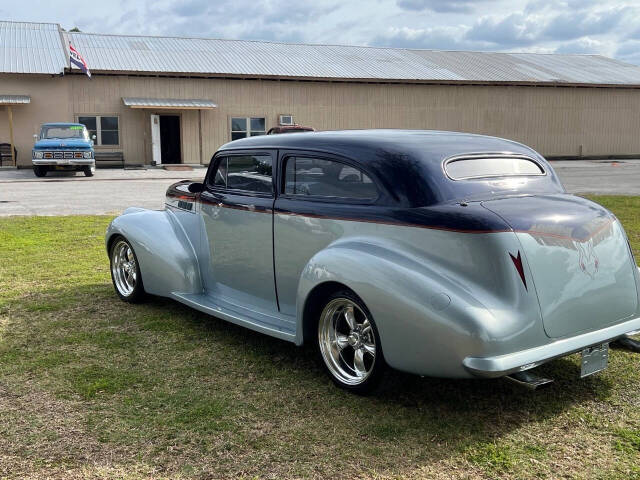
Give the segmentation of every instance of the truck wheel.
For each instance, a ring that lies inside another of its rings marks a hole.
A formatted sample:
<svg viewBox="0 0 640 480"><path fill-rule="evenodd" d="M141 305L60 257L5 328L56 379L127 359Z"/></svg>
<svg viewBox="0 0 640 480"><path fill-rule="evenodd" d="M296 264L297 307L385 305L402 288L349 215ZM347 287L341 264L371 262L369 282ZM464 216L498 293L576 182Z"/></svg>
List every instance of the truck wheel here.
<svg viewBox="0 0 640 480"><path fill-rule="evenodd" d="M45 177L48 171L48 167L46 166L41 166L37 165L32 167L35 175L38 177Z"/></svg>
<svg viewBox="0 0 640 480"><path fill-rule="evenodd" d="M95 166L85 166L83 169L84 175L87 177L91 177L94 175L95 171Z"/></svg>

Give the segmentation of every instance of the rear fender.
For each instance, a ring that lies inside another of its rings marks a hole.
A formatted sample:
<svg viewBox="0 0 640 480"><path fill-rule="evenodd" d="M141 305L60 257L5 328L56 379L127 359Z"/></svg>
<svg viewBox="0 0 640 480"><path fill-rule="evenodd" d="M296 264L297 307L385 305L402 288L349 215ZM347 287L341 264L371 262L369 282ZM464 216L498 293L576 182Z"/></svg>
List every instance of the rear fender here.
<svg viewBox="0 0 640 480"><path fill-rule="evenodd" d="M513 274L502 290L522 291L523 298L498 298L478 285L471 284L459 275L408 252L405 246L388 243L372 243L369 239L353 239L337 243L314 255L302 273L298 290L297 343L303 343L303 322L316 320L303 318L306 300L313 289L327 282L336 282L346 285L360 297L370 310L378 328L386 362L394 368L423 375L451 377L469 377L468 373L461 362L469 355L480 356L499 353L516 339L521 344L536 344L547 339L539 319L539 309L535 295L529 296L512 266ZM516 241L514 234L505 234L507 241Z"/></svg>
<svg viewBox="0 0 640 480"><path fill-rule="evenodd" d="M105 237L108 249L115 235L121 235L132 244L137 258L146 293L168 297L171 293L199 293L203 290L198 262L193 245L181 224L171 210L149 210L137 208L129 208L120 216L114 219L109 226Z"/></svg>

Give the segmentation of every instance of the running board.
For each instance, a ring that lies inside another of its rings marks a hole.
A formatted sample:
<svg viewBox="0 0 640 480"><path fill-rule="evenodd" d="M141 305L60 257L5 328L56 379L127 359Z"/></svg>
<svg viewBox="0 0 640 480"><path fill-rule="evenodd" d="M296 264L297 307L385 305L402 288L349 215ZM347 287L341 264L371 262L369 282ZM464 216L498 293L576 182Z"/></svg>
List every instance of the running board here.
<svg viewBox="0 0 640 480"><path fill-rule="evenodd" d="M235 306L223 301L215 302L210 295L202 294L198 294L180 293L172 292L171 297L180 302L207 314L256 331L262 333L296 343L296 338L295 331L292 327L292 323L287 321L282 318L264 314Z"/></svg>
<svg viewBox="0 0 640 480"><path fill-rule="evenodd" d="M530 371L520 371L507 376L505 378L519 385L532 390L536 390L549 385L554 381L551 379L541 377Z"/></svg>

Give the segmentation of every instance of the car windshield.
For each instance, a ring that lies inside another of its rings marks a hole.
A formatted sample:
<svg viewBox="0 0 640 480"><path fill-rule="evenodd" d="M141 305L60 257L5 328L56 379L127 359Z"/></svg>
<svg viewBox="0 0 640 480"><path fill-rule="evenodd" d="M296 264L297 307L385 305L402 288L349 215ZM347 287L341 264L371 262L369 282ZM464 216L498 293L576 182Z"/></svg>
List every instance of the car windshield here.
<svg viewBox="0 0 640 480"><path fill-rule="evenodd" d="M41 130L40 139L64 139L75 138L89 140L89 136L86 128L82 125L49 125L51 126L44 125Z"/></svg>

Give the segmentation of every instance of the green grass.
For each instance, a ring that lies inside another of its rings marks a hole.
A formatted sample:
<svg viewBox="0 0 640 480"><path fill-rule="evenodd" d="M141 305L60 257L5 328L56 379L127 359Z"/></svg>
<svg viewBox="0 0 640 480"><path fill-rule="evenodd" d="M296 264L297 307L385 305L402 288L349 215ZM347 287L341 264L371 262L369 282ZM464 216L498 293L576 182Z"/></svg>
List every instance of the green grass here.
<svg viewBox="0 0 640 480"><path fill-rule="evenodd" d="M635 196L589 196L590 199L603 205L615 213L615 214L624 225L637 261L640 262L640 197Z"/></svg>
<svg viewBox="0 0 640 480"><path fill-rule="evenodd" d="M467 458L473 463L482 467L487 470L497 473L504 473L512 470L515 464L515 455L511 446L507 445L499 446L494 443L481 443L479 442L467 451Z"/></svg>
<svg viewBox="0 0 640 480"><path fill-rule="evenodd" d="M542 366L543 373L557 379L551 388L537 392L525 391L505 381L427 379L393 372L374 396L358 397L336 389L324 374L314 352L234 326L165 299L153 298L143 305L128 305L117 299L112 289L102 240L108 217L17 217L0 220L0 478L337 478L640 478L640 357L619 350L612 353L609 369L602 374L579 381L577 358L571 357ZM640 197L596 197L616 213L627 229L635 253L640 257Z"/></svg>
<svg viewBox="0 0 640 480"><path fill-rule="evenodd" d="M615 434L619 437L616 443L616 448L621 451L633 454L640 452L640 428L634 428L636 429L621 428L616 430Z"/></svg>

